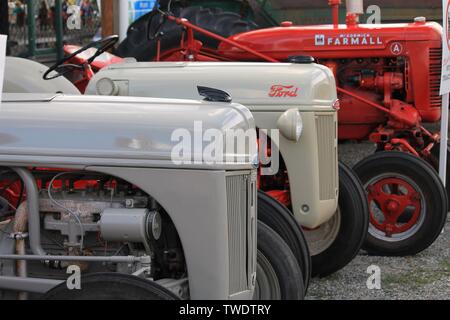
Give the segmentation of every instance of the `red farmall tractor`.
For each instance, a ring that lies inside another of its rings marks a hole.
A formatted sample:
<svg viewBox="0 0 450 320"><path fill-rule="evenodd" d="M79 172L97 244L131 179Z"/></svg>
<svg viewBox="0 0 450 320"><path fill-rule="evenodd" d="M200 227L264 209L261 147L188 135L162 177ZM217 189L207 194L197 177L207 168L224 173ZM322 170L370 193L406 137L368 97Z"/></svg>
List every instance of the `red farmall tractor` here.
<svg viewBox="0 0 450 320"><path fill-rule="evenodd" d="M339 141L371 141L377 145L377 154L365 159L354 167L368 192L371 224L366 248L374 253L406 255L414 250L399 250L401 242L403 247L410 241L411 247L430 237L436 237L431 226L444 226L447 214L446 208L436 205L436 197L428 191L427 185L441 183L431 171L438 166L440 134L426 129L424 123L436 123L440 121L442 100L439 94L441 75L442 41L442 29L439 24L427 21L422 17L411 19L411 23L383 24L360 24L359 19L363 6L361 1L347 1L346 24L339 24L339 7L342 0L328 0L332 10L333 25L294 26L292 22L284 22L278 27L259 29L256 23L242 20L238 14L215 9L198 7L183 7L183 2L172 1L137 21L129 27L127 39L118 47L117 54L123 57L134 57L140 61L254 61L310 63L311 59L330 68L336 77L340 101L339 122ZM417 163L411 163L401 158L401 153L410 153L417 157ZM386 152L400 152L398 158L384 157ZM290 92L288 86L293 84L280 84L280 92ZM288 205L289 199L278 199Z"/></svg>

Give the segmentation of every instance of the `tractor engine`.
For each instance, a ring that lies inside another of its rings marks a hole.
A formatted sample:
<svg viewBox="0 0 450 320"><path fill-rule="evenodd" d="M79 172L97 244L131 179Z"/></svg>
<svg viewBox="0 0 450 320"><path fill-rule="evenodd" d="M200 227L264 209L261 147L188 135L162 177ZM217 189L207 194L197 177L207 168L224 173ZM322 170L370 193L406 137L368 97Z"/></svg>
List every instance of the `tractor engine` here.
<svg viewBox="0 0 450 320"><path fill-rule="evenodd" d="M143 265L126 262L112 262L94 263L75 260L79 257L114 256L149 256L152 260L149 275L154 279L183 279L186 275L184 257L180 241L171 219L161 206L151 197L138 188L123 180L111 176L90 172L63 171L50 169L34 169L32 172L39 190L40 231L41 245L44 251L50 256L75 256L74 263L60 260L31 261L27 266L18 261L15 273L19 276L21 271L28 269L28 274L38 277L46 277L50 275L57 280L63 276L70 265L77 265L83 273L108 272L116 272L130 274L138 271ZM27 224L31 217L26 193L20 179L12 172L5 170L0 181L0 222L1 230L16 242L16 254L32 253L23 240L28 240ZM9 268L6 263L0 269L4 273Z"/></svg>
<svg viewBox="0 0 450 320"><path fill-rule="evenodd" d="M384 147L392 142L404 144L404 151L416 150L417 155L425 149L428 143L437 141L438 136L423 129L421 124L439 121L441 114L441 98L439 94L441 73L442 43L442 29L439 24L427 21L422 17L415 18L413 22L400 24L359 24L358 13L348 12L346 24L338 24L336 16L333 25L307 26L295 26L290 22L285 22L279 27L252 31L235 35L228 39L279 61L303 62L298 56L313 56L317 62L325 65L333 71L337 82L341 109L339 113L339 140L364 140L369 139ZM242 50L226 42L222 42L217 50L219 55L225 59L233 61L252 61L259 60L250 52Z"/></svg>

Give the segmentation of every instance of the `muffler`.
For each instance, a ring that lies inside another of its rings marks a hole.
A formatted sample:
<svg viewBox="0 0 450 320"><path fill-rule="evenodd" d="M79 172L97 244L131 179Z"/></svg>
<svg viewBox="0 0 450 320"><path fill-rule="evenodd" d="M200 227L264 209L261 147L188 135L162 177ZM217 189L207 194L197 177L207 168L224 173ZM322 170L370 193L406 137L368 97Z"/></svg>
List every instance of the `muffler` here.
<svg viewBox="0 0 450 320"><path fill-rule="evenodd" d="M364 14L364 7L363 0L346 0L346 4L347 14L355 14L360 15Z"/></svg>

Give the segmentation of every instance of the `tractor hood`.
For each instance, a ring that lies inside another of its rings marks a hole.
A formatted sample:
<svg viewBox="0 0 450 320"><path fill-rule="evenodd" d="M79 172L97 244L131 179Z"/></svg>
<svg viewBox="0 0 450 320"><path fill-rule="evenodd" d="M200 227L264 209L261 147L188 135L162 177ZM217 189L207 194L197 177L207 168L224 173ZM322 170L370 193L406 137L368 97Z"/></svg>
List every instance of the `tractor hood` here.
<svg viewBox="0 0 450 320"><path fill-rule="evenodd" d="M353 25L355 26L341 25L336 29L331 25L297 26L278 27L258 30L234 35L230 39L257 51L268 55L281 61L286 61L289 57L297 55L311 55L317 58L321 58L322 54L326 54L326 58L344 58L355 57L360 58L374 56L396 56L409 54L408 43L426 42L432 47L441 48L442 28L439 24L418 19L417 22L411 23ZM219 54L225 58L233 60L255 60L255 56L222 42L218 50ZM353 52L357 50L357 55Z"/></svg>
<svg viewBox="0 0 450 320"><path fill-rule="evenodd" d="M14 57L6 57L5 64L5 70L3 92L8 93L60 93L72 95L79 95L80 93L78 89L68 80L64 77L59 77L52 80L44 80L43 76L49 68L44 65L34 61L26 59Z"/></svg>
<svg viewBox="0 0 450 320"><path fill-rule="evenodd" d="M333 104L336 100L336 87L334 77L328 68L313 63L305 64L271 63L242 63L220 62L207 63L189 62L169 62L159 63L155 62L143 63L128 62L112 65L100 71L91 81L87 89L87 94L111 94L167 98L200 99L196 87L203 86L218 88L227 92L232 96L234 101L241 103L253 111L279 111L294 107L302 111L331 110ZM102 82L112 81L115 85L114 89L103 92Z"/></svg>
<svg viewBox="0 0 450 320"><path fill-rule="evenodd" d="M70 96L46 94L4 94L0 112L0 159L5 164L34 166L104 166L163 167L212 169L250 169L255 159L256 143L247 145L246 151L238 155L226 148L225 143L218 143L214 149L225 156L219 161L205 161L203 154L211 142L204 138L209 129L215 129L214 133L220 137L235 129L255 131L254 121L249 110L238 104L214 103L202 101L90 96ZM180 154L186 157L180 158Z"/></svg>

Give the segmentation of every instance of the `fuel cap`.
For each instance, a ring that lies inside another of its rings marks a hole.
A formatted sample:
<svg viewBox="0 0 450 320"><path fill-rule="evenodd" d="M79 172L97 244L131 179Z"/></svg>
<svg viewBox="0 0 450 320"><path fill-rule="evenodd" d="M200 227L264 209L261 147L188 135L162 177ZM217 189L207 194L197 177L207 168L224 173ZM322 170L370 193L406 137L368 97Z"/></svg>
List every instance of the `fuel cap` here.
<svg viewBox="0 0 450 320"><path fill-rule="evenodd" d="M314 58L310 56L292 56L288 58L288 62L298 64L310 64L315 62Z"/></svg>
<svg viewBox="0 0 450 320"><path fill-rule="evenodd" d="M284 21L280 24L282 28L283 27L291 27L293 26L293 22L291 21Z"/></svg>
<svg viewBox="0 0 450 320"><path fill-rule="evenodd" d="M415 23L426 23L427 19L426 21L426 17L421 16L419 17L415 17L414 20Z"/></svg>

